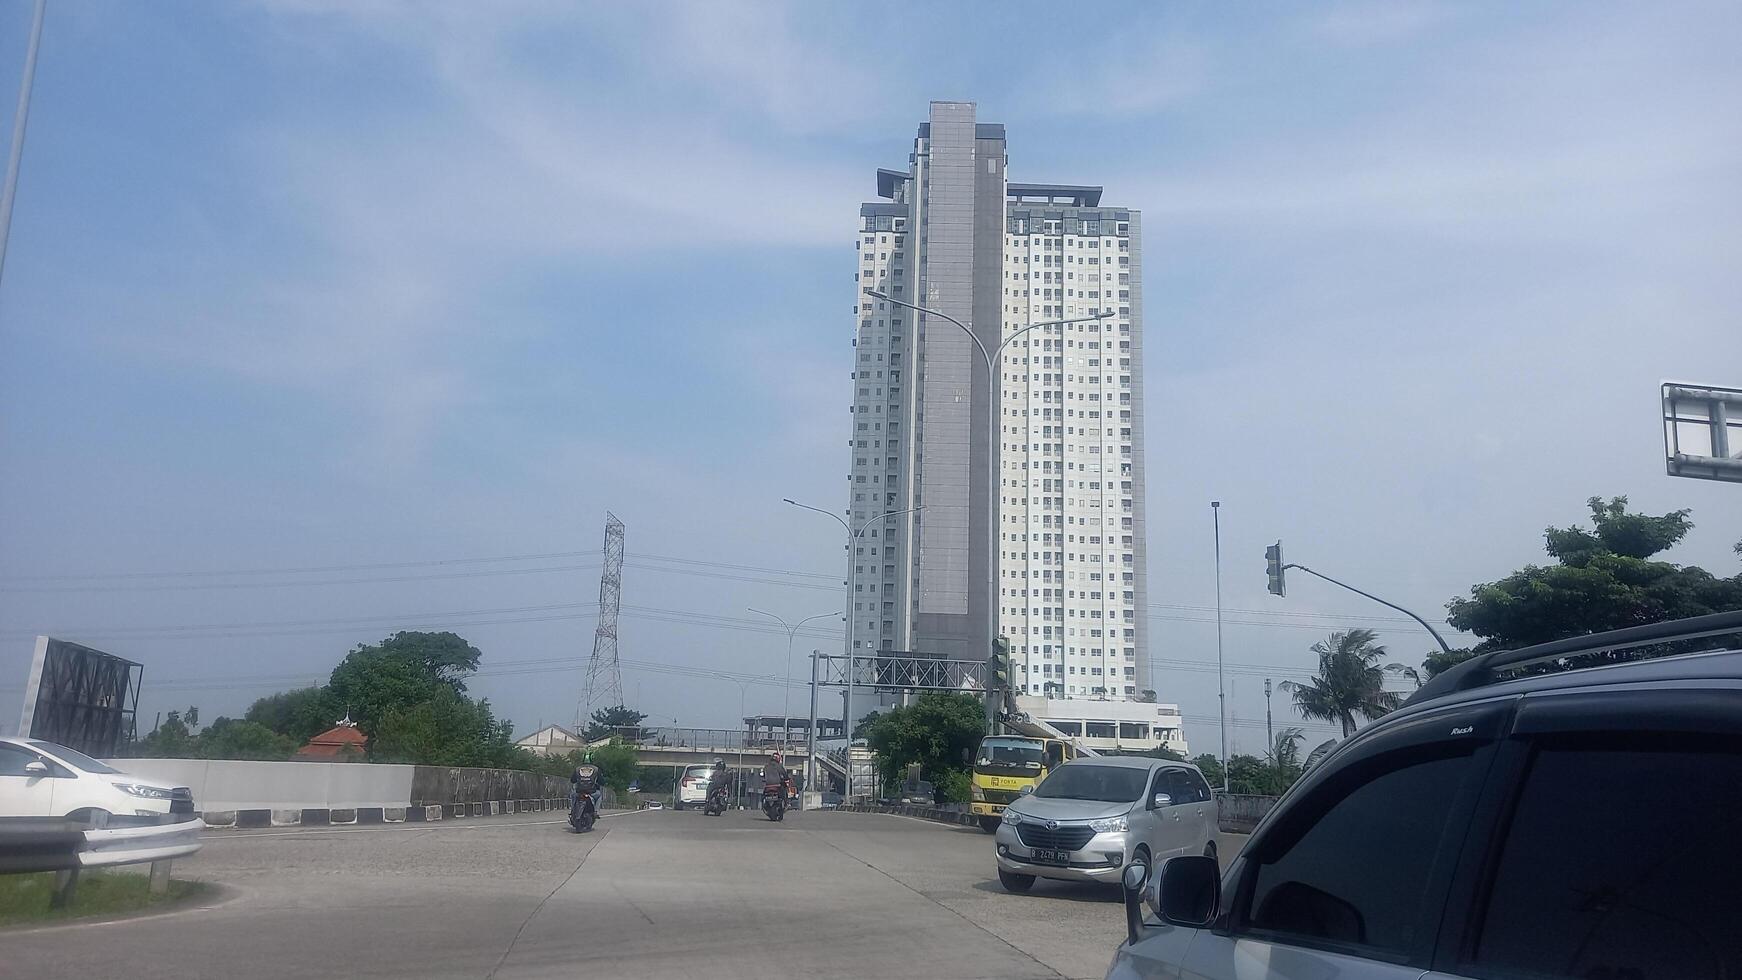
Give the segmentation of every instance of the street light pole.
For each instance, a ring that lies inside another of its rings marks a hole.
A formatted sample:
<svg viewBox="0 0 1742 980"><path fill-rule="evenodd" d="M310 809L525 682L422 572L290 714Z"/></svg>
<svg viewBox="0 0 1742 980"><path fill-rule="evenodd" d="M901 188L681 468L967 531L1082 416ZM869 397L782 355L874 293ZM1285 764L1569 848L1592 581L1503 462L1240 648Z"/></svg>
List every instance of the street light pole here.
<svg viewBox="0 0 1742 980"><path fill-rule="evenodd" d="M743 809L744 753L747 732L739 736L737 778L733 781L738 790L738 797L739 809ZM723 674L716 673L712 676L735 683L740 691L740 718L744 719L746 711L746 681Z"/></svg>
<svg viewBox="0 0 1742 980"><path fill-rule="evenodd" d="M37 0L34 9L27 48L4 181L0 186L0 276L3 276L10 224L28 120L36 64L46 10L46 0Z"/></svg>
<svg viewBox="0 0 1742 980"><path fill-rule="evenodd" d="M1223 792L1227 793L1229 788L1228 763L1228 732L1226 708L1226 695L1224 669L1219 521L1219 501L1211 501L1215 539L1215 582L1216 602L1218 691L1221 757L1223 773Z"/></svg>
<svg viewBox="0 0 1742 980"><path fill-rule="evenodd" d="M854 549L859 538L868 527L889 518L916 513L924 509L924 505L898 511L886 512L867 519L855 529L847 520L831 511L798 502L790 498L782 498L784 502L793 506L825 515L838 522L846 533L848 571L845 607L847 622L845 640L847 657L846 694L844 709L843 728L846 744L847 771L844 797L851 798L853 769L851 751L852 745L852 712L855 684L854 622L856 618L854 603L856 572Z"/></svg>
<svg viewBox="0 0 1742 980"><path fill-rule="evenodd" d="M982 358L987 371L988 387L988 439L987 512L989 525L986 563L986 610L990 639L999 636L998 617L997 564L999 537L1002 532L999 513L999 486L1001 479L1001 378L999 373L1003 352L1014 341L1031 330L1106 319L1114 314L1111 309L1089 316L1033 323L1013 331L990 351L968 325L946 313L896 299L884 291L864 289L866 295L927 316L935 316L956 326L966 335ZM991 643L981 654L984 658L991 656Z"/></svg>
<svg viewBox="0 0 1742 980"><path fill-rule="evenodd" d="M783 752L788 744L788 732L790 725L790 713L789 700L791 677L791 665L792 647L797 631L810 621L838 615L838 613L819 614L807 617L791 625L781 617L770 612L753 607L747 607L747 611L772 618L782 626L788 633L783 691L783 725L782 740Z"/></svg>

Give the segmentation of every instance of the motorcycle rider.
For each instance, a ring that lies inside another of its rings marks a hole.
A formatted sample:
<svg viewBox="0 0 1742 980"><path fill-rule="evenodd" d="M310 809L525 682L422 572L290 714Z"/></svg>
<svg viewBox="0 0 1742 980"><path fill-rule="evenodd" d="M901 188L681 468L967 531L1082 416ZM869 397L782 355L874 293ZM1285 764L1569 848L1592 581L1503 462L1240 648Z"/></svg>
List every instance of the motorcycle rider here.
<svg viewBox="0 0 1742 980"><path fill-rule="evenodd" d="M769 792L769 787L775 787L782 806L786 805L788 773L783 763L783 755L778 749L771 753L769 761L765 764L763 772L764 790L765 795Z"/></svg>
<svg viewBox="0 0 1742 980"><path fill-rule="evenodd" d="M591 800L595 815L599 810L602 794L602 780L597 766L591 763L591 753L587 752L583 757L582 763L576 765L571 774L571 814L581 792L585 792Z"/></svg>
<svg viewBox="0 0 1742 980"><path fill-rule="evenodd" d="M729 789L731 776L723 757L716 757L713 761L713 768L710 774L708 794L708 799L713 799L717 793L724 800Z"/></svg>

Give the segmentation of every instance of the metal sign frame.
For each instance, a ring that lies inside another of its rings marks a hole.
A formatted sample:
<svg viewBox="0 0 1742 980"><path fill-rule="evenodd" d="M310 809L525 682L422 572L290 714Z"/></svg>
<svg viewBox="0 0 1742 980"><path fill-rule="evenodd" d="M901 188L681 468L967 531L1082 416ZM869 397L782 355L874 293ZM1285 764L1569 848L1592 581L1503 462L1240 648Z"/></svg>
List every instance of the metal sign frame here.
<svg viewBox="0 0 1742 980"><path fill-rule="evenodd" d="M142 679L143 665L80 644L38 635L26 689L19 728L20 736L55 742L97 758L112 757L135 736L137 705Z"/></svg>
<svg viewBox="0 0 1742 980"><path fill-rule="evenodd" d="M1690 385L1667 382L1660 387L1667 475L1727 482L1742 482L1742 389ZM1695 444L1691 453L1683 441L1697 439L1702 433L1704 440Z"/></svg>

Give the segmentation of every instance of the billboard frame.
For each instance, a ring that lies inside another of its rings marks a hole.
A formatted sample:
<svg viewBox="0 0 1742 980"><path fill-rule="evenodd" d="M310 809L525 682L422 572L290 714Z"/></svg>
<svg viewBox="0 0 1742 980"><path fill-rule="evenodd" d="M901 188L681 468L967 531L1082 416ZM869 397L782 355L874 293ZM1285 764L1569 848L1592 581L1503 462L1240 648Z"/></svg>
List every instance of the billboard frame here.
<svg viewBox="0 0 1742 980"><path fill-rule="evenodd" d="M136 736L137 703L142 683L143 665L75 642L41 635L37 636L18 729L20 736L54 742L98 758L113 757Z"/></svg>

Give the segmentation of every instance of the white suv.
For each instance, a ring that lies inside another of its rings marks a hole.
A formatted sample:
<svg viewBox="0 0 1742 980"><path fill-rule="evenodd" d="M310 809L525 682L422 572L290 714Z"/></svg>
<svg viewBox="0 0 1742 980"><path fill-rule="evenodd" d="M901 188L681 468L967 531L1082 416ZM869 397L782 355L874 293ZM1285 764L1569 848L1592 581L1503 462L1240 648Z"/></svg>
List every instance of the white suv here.
<svg viewBox="0 0 1742 980"><path fill-rule="evenodd" d="M170 822L194 818L194 804L190 790L130 776L66 746L40 740L0 737L0 823L38 822L71 820L96 826Z"/></svg>
<svg viewBox="0 0 1742 980"><path fill-rule="evenodd" d="M1167 860L1147 888L1137 868L1126 874L1128 940L1116 953L1108 980L1239 980L1329 978L1344 980L1657 980L1725 980L1742 976L1742 836L1742 648L1522 677L1501 673L1573 655L1608 653L1648 645L1687 650L1704 637L1742 638L1742 610L1479 656L1433 678L1404 706L1347 740L1288 791L1223 875L1206 857L1188 856ZM1162 922L1145 924L1136 899L1141 888Z"/></svg>

